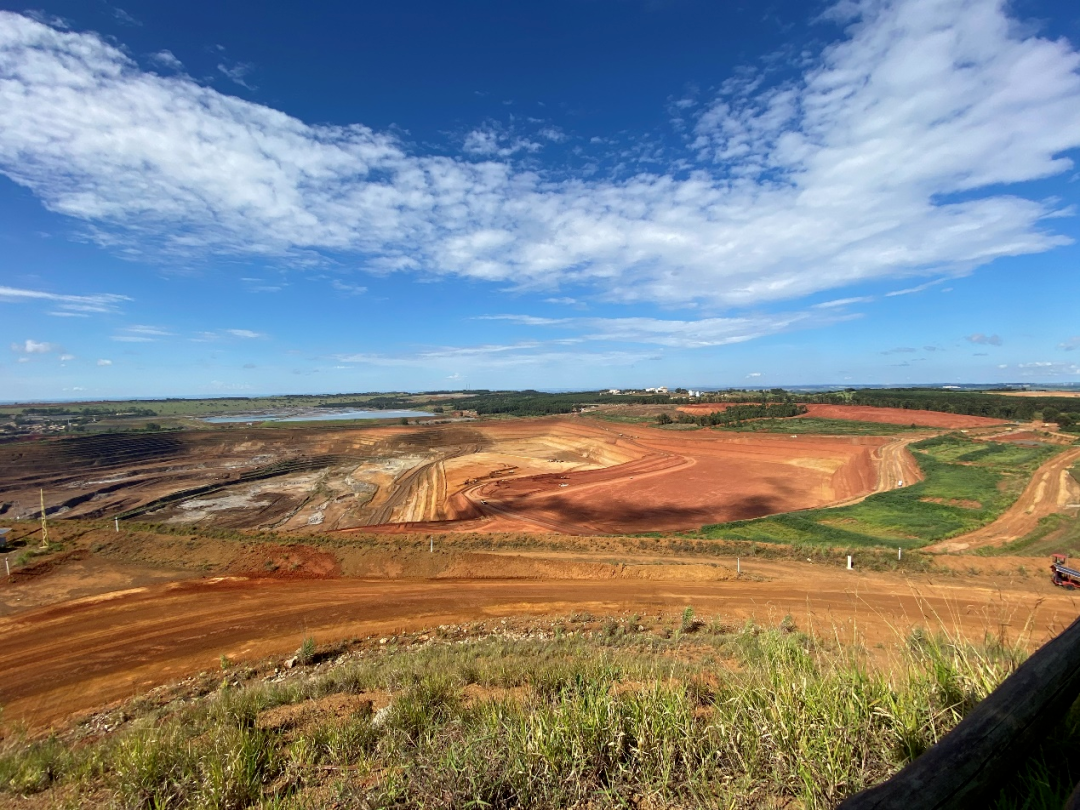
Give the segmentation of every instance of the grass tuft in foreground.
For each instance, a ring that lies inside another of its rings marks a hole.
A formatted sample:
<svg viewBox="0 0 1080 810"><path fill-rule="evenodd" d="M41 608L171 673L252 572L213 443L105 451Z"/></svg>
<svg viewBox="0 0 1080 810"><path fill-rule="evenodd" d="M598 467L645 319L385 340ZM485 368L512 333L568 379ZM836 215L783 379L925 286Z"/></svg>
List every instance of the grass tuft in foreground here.
<svg viewBox="0 0 1080 810"><path fill-rule="evenodd" d="M796 804L821 809L886 777L938 740L1019 664L1020 649L993 639L977 645L919 631L898 641L889 661L873 662L865 651L802 632L790 615L774 628L696 620L691 609L667 626L641 631L640 616L570 620L543 634L488 637L368 650L316 671L293 671L279 681L236 683L150 711L111 734L74 743L54 737L35 741L11 736L0 749L0 796L49 792L74 807L107 800L129 808L224 807L492 807L758 807ZM1020 797L1038 794L1060 803L1079 775L1080 731L1070 719L1053 742L1025 764L997 802L998 807L1024 806Z"/></svg>

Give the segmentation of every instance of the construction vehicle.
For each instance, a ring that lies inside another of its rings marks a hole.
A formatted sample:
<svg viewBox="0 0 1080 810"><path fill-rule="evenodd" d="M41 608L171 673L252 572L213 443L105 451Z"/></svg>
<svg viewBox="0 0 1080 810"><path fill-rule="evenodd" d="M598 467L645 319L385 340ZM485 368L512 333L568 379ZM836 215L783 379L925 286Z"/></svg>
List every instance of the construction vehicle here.
<svg viewBox="0 0 1080 810"><path fill-rule="evenodd" d="M1052 580L1055 585L1061 586L1069 590L1074 590L1080 587L1080 571L1067 566L1067 556L1063 554L1053 554L1050 568L1052 572Z"/></svg>

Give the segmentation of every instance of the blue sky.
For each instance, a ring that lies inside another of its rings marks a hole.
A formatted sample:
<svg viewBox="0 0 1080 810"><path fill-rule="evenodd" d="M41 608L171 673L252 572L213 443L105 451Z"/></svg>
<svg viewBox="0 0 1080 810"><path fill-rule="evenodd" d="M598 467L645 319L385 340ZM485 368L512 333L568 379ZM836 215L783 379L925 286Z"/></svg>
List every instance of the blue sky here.
<svg viewBox="0 0 1080 810"><path fill-rule="evenodd" d="M539 3L443 2L264 4L83 2L0 6L0 400L478 388L568 388L1022 381L1080 383L1080 9L1068 2L965 0L763 4L685 0L583 0Z"/></svg>

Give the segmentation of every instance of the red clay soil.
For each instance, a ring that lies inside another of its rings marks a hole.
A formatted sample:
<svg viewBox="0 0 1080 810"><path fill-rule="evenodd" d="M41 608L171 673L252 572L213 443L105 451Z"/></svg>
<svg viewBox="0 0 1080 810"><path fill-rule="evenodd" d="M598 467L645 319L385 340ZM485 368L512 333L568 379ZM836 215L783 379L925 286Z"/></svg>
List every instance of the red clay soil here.
<svg viewBox="0 0 1080 810"><path fill-rule="evenodd" d="M222 653L235 661L290 654L309 635L322 642L427 629L443 624L469 622L507 616L565 616L584 609L600 617L630 611L648 617L664 611L673 618L689 603L699 615L774 623L790 612L803 629L850 634L855 625L864 644L901 640L912 624L946 623L951 631L978 637L1011 625L1014 636L1029 620L1035 644L1076 617L1076 600L1044 579L906 577L792 562L742 561L743 575L760 581L524 580L369 580L348 578L293 580L223 578L155 585L33 609L0 620L0 697L6 722L25 722L32 728L43 728L76 712L86 711L202 670L215 670Z"/></svg>
<svg viewBox="0 0 1080 810"><path fill-rule="evenodd" d="M638 460L603 469L491 481L467 490L466 494L484 514L532 523L547 530L578 534L609 534L692 529L704 524L731 521L829 504L869 493L878 488L878 449L890 440L880 437L843 437L729 434L707 431L680 433L628 426L617 441L633 443L648 453Z"/></svg>
<svg viewBox="0 0 1080 810"><path fill-rule="evenodd" d="M731 407L737 403L698 403L681 406L676 410L694 415L704 415L723 411Z"/></svg>
<svg viewBox="0 0 1080 810"><path fill-rule="evenodd" d="M303 579L337 577L342 574L339 560L332 554L306 545L296 544L285 546L269 544L262 544L248 549L230 564L229 573L233 574L280 579Z"/></svg>
<svg viewBox="0 0 1080 810"><path fill-rule="evenodd" d="M1004 420L975 416L952 414L932 411L845 405L809 404L806 416L827 419L846 420L899 425L916 425L922 427L933 427L950 429L983 427L1004 424Z"/></svg>

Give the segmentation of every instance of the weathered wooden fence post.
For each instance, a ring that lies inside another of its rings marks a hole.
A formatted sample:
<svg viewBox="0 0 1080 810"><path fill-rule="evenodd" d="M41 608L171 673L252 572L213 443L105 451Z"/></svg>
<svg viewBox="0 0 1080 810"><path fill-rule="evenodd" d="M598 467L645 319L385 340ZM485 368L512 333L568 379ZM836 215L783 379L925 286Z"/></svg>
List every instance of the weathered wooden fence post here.
<svg viewBox="0 0 1080 810"><path fill-rule="evenodd" d="M1076 619L1065 631L1038 650L938 743L884 783L866 790L842 802L836 810L959 810L981 806L1015 772L1016 767L1062 718L1080 694L1080 619Z"/></svg>

